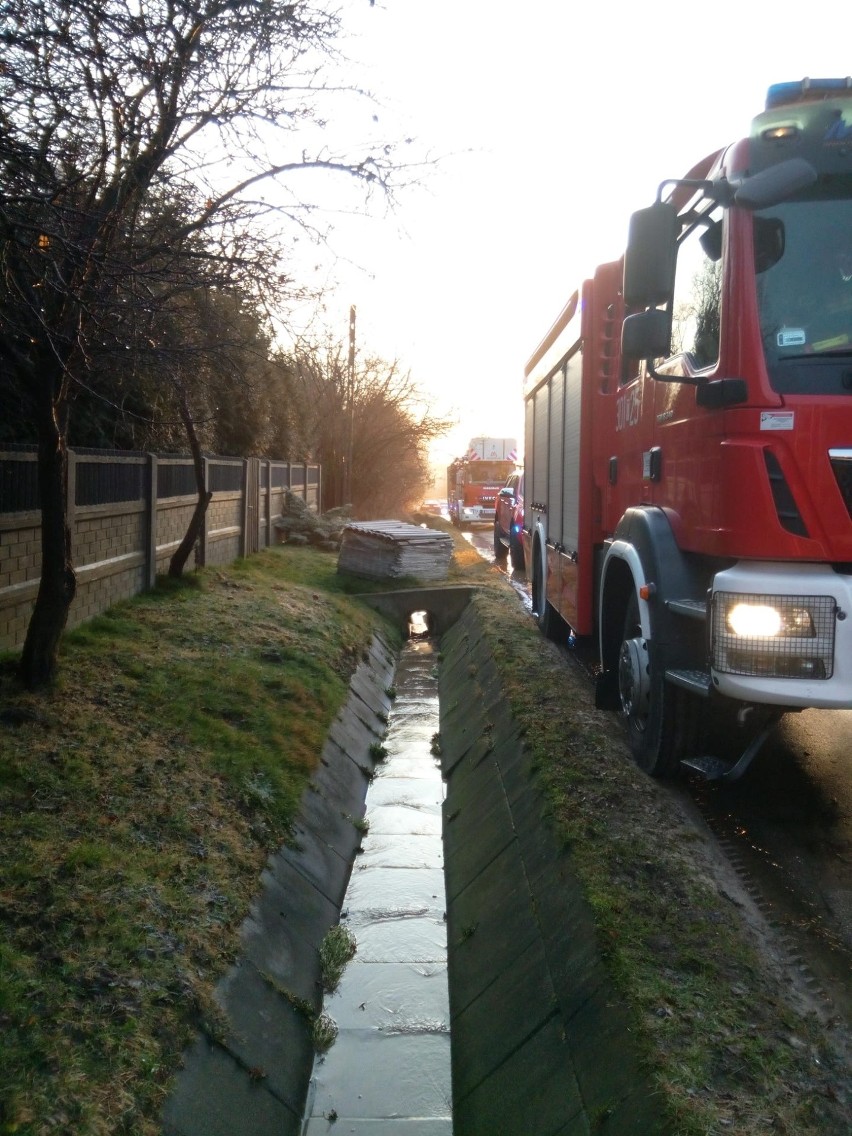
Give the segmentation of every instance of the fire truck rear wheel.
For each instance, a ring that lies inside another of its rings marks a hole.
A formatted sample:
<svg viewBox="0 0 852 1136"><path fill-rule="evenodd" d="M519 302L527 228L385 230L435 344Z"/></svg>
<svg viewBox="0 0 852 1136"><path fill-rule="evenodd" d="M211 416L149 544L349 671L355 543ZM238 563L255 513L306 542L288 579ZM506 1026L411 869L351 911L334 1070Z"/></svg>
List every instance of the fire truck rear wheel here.
<svg viewBox="0 0 852 1136"><path fill-rule="evenodd" d="M686 692L665 682L662 668L655 663L650 644L642 635L637 596L633 592L627 607L618 661L618 679L623 713L626 719L628 738L632 754L638 766L650 775L656 777L672 776L679 770L681 757L686 756L687 736L693 723L691 700Z"/></svg>

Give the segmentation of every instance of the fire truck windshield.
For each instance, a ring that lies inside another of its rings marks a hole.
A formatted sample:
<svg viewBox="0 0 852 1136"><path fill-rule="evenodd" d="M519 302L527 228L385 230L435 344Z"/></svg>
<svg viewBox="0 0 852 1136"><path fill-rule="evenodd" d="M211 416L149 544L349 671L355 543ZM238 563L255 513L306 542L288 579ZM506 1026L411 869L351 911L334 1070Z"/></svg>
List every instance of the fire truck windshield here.
<svg viewBox="0 0 852 1136"><path fill-rule="evenodd" d="M836 178L809 191L807 195L754 214L754 252L761 331L770 380L778 393L850 393L849 379L852 356L852 183L844 179L839 192Z"/></svg>
<svg viewBox="0 0 852 1136"><path fill-rule="evenodd" d="M507 475L505 462L498 463L479 460L470 463L471 482L478 484L482 484L496 481L501 483L505 481Z"/></svg>

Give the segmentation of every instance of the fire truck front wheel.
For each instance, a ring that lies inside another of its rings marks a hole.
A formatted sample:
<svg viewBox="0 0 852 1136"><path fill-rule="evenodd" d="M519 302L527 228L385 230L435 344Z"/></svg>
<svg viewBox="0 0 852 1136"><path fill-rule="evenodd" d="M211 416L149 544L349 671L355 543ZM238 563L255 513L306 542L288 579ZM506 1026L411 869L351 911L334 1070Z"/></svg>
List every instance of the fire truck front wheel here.
<svg viewBox="0 0 852 1136"><path fill-rule="evenodd" d="M686 737L693 724L691 700L686 692L665 682L662 668L656 664L650 642L642 636L637 596L632 592L627 608L618 660L618 687L632 755L639 767L654 777L669 777L678 771L681 757L686 756Z"/></svg>

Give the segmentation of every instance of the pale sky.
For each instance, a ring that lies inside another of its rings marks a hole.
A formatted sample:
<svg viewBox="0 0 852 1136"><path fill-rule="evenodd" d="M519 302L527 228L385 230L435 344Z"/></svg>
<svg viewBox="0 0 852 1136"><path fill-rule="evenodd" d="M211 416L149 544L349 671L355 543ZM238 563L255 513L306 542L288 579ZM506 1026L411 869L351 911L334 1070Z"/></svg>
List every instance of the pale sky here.
<svg viewBox="0 0 852 1136"><path fill-rule="evenodd" d="M667 0L629 7L553 0L345 0L346 23L355 37L347 52L360 61L357 78L386 104L379 112L379 128L414 136L431 153L446 155L425 186L404 192L395 217L359 226L340 225L335 246L364 270L339 268L341 287L328 298L327 317L343 339L347 337L349 304L357 304L358 349L401 360L441 413L455 414L461 423L434 454L445 465L475 435L524 436L521 391L524 364L579 282L598 264L621 255L630 212L651 203L662 180L683 175L700 158L748 133L751 118L763 109L766 91L773 82L852 74L848 5L838 0L753 5L745 0L720 0L708 7Z"/></svg>

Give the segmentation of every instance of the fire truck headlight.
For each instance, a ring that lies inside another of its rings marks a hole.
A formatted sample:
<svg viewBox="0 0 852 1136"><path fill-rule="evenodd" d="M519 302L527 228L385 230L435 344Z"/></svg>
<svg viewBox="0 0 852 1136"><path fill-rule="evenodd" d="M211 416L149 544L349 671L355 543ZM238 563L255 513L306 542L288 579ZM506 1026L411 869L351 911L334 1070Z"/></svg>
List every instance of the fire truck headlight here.
<svg viewBox="0 0 852 1136"><path fill-rule="evenodd" d="M744 603L738 603L729 609L726 621L728 628L737 636L750 638L775 636L780 632L782 624L781 616L776 608L765 605L756 605Z"/></svg>
<svg viewBox="0 0 852 1136"><path fill-rule="evenodd" d="M779 635L801 637L812 637L814 633L813 622L809 611L805 608L779 608L765 604L740 603L735 604L729 609L726 620L729 630L738 636L745 638L771 638Z"/></svg>
<svg viewBox="0 0 852 1136"><path fill-rule="evenodd" d="M722 672L790 678L830 678L833 673L837 602L830 596L754 595L720 592L714 593L711 622L711 665Z"/></svg>

